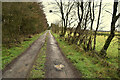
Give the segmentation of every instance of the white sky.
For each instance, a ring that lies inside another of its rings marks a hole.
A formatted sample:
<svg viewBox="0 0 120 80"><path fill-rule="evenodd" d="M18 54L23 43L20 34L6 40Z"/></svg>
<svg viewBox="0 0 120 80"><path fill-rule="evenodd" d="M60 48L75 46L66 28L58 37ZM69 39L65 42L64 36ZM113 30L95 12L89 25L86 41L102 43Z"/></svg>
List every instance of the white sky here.
<svg viewBox="0 0 120 80"><path fill-rule="evenodd" d="M47 3L51 2L55 2L55 0L48 0L50 1L46 0L1 0L0 1L5 2L41 2L42 1L44 6L45 6L44 11L45 12L48 23L49 24L54 23L60 21L60 17L59 16L52 13L49 13L49 10L54 10L52 11L56 10L52 8L57 6L55 6ZM102 10L101 16L105 16L101 18L101 20L102 24L100 25L99 30L102 30L100 29L109 31L110 30L111 20L112 17L110 13L104 11L107 10L110 12L112 12L113 6L113 4L114 0L102 0L103 1L102 6L102 7L106 4L110 4L108 5L103 9L105 10ZM98 22L94 22L94 26L93 24L94 28L93 26L94 30L96 27L96 23ZM119 6L119 10L118 10L120 13L120 0L117 1L119 1L119 5L117 6ZM95 2L99 2L100 0L94 0ZM119 19L119 25L120 23L120 17ZM98 9L95 11L98 12ZM85 0L83 1L87 1L89 0ZM97 20L97 16L95 19ZM118 30L120 31L120 27ZM69 0L64 0L67 1ZM96 15L98 15L97 13Z"/></svg>
<svg viewBox="0 0 120 80"><path fill-rule="evenodd" d="M111 14L105 11L106 10L112 13L113 5L113 1L115 0L111 0L108 2L104 0L103 0L102 4L102 8L103 7L105 8L103 9L102 10L101 14L101 18L100 22L102 23L99 28L99 30L102 30L109 31L110 29L111 22L112 16ZM43 4L45 8L44 9L48 23L48 24L55 23L58 21L60 21L60 17L57 15L53 13L50 13L49 10L54 10L52 11L56 10L53 8L57 7L53 4L49 4L50 2L51 1L51 2L55 2L56 1L52 0L48 1L43 1ZM98 7L95 12L96 14L95 20L97 20L98 10L99 7ZM94 30L95 29L97 24L96 23L98 22L95 21L93 25ZM98 2L99 5L99 1L97 0L95 1ZM104 6L104 5L108 5L106 6L104 7Z"/></svg>
<svg viewBox="0 0 120 80"><path fill-rule="evenodd" d="M53 7L57 7L55 6L47 3L51 2L55 2L55 0L48 0L50 1L46 0L0 0L0 1L5 2L37 2L42 1L44 6L45 6L44 10L46 15L47 20L49 24L54 23L58 21L60 21L60 17L52 13L49 13L49 10L53 10L54 11ZM105 10L108 10L110 12L112 12L113 6L113 1L115 0L102 0L103 1L102 6L102 7L106 4L110 4L108 5L104 8L104 10L102 10L102 12L101 16L105 16L101 18L101 20L102 24L100 25L99 30L102 30L100 29L109 31L110 30L111 20L112 17L110 13L105 12ZM93 26L94 30L96 27L96 23L98 22L94 22L94 26L93 24L94 28ZM100 0L96 0L94 1L99 2ZM97 9L96 12L99 12L97 10L99 9ZM87 1L89 0L85 0L83 1ZM97 16L95 19L97 20ZM119 18L119 22L120 24L120 20ZM69 0L64 0L67 1ZM119 9L120 12L120 7ZM117 0L119 1L120 1L120 0ZM120 2L119 5L120 6ZM98 15L97 13L96 15Z"/></svg>

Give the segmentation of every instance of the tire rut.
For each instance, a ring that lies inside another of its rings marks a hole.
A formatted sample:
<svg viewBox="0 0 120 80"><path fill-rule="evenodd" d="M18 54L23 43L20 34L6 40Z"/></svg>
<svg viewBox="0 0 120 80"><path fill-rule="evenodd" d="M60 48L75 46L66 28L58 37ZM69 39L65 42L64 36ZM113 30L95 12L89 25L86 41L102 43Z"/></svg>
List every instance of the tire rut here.
<svg viewBox="0 0 120 80"><path fill-rule="evenodd" d="M3 72L2 77L5 78L27 78L27 76L31 68L38 53L43 45L45 41L46 35L48 31L46 32L37 39L28 49L27 48L25 52L23 52L21 56L17 57L18 58L14 60L16 61L11 62L10 65L5 68L5 70L3 70Z"/></svg>
<svg viewBox="0 0 120 80"><path fill-rule="evenodd" d="M45 78L80 78L81 76L82 75L78 72L80 71L78 71L73 67L72 63L69 62L69 59L68 61L64 55L63 57L63 54L60 49L56 41L50 32L49 30L48 34L49 33L48 37L47 46L47 56L45 66L45 70L46 70L45 74ZM61 67L59 66L63 67L60 69L56 69L56 67Z"/></svg>

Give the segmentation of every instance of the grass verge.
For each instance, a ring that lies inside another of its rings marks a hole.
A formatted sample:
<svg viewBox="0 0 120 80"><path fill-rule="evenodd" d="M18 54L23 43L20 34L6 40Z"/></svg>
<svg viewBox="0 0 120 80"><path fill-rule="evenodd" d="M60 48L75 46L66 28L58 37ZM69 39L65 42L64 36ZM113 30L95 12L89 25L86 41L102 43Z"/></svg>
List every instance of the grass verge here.
<svg viewBox="0 0 120 80"><path fill-rule="evenodd" d="M35 35L31 38L26 38L26 41L24 41L20 44L19 44L16 46L9 48L9 49L5 47L2 47L2 68L3 70L8 63L9 63L23 52L36 40L45 32L40 33L42 34L37 34Z"/></svg>
<svg viewBox="0 0 120 80"><path fill-rule="evenodd" d="M46 59L46 46L47 42L46 44L47 38L46 36L46 40L42 48L41 48L36 60L33 66L31 72L30 70L29 78L42 78L40 79L44 78L45 74L44 66Z"/></svg>
<svg viewBox="0 0 120 80"><path fill-rule="evenodd" d="M57 41L60 47L65 55L75 66L82 74L83 76L83 78L119 78L117 72L117 68L112 67L104 64L104 61L101 61L96 58L95 57L90 55L92 53L86 52L85 53L82 49L78 49L75 44L70 45L62 39L60 38L58 34L52 33Z"/></svg>
<svg viewBox="0 0 120 80"><path fill-rule="evenodd" d="M115 36L111 42L108 48L106 57L107 57L106 61L113 65L117 68L119 67L118 64L119 63L118 56L118 40L119 36ZM97 35L96 40L96 51L99 52L102 48L103 47L105 42L108 37L108 35ZM65 37L66 38L68 38L68 35L69 31L67 31ZM108 34L110 33L108 32L99 32L102 34L102 33L105 34L103 33ZM92 46L94 44L94 40L93 39ZM118 33L116 32L116 34L120 34ZM73 32L72 35L70 36L73 36ZM77 33L77 35L78 35L78 34ZM63 39L64 39L64 38L63 37Z"/></svg>

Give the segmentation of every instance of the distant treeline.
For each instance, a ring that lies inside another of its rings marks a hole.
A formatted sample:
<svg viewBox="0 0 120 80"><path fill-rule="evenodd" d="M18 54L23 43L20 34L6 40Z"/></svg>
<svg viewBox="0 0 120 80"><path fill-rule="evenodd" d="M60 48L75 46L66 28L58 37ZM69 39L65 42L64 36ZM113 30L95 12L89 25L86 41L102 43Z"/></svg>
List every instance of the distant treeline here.
<svg viewBox="0 0 120 80"><path fill-rule="evenodd" d="M37 34L42 32L43 31L47 29L47 21L44 13L42 9L43 7L41 3L31 2L5 2L3 3L2 4L2 42L3 46L5 46L9 47L15 44L21 43L25 38L30 36L31 35Z"/></svg>
<svg viewBox="0 0 120 80"><path fill-rule="evenodd" d="M102 35L109 36L110 34L111 33L101 32L99 33L98 31L97 35ZM120 36L120 34L115 34L115 36Z"/></svg>
<svg viewBox="0 0 120 80"><path fill-rule="evenodd" d="M60 27L56 24L51 24L52 28L52 31L56 33L60 33L58 32L60 31L62 27ZM104 36L102 35L106 36L109 36L110 35L110 31L99 31L98 30L97 35L99 35ZM75 29L73 28L67 28L67 30L68 32L73 31L75 31ZM120 36L120 32L118 31L116 31L115 34L115 36ZM86 32L90 32L90 30L85 30ZM81 34L83 31L84 30L81 30ZM78 32L77 32L78 34L80 33ZM94 30L93 33L94 35ZM51 28L50 26L49 28Z"/></svg>

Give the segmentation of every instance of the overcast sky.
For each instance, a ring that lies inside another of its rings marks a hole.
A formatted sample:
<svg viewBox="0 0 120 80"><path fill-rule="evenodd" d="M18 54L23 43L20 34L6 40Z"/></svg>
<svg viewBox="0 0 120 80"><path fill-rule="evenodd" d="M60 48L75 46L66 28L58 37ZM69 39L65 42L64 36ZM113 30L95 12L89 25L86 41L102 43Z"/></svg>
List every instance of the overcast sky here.
<svg viewBox="0 0 120 80"><path fill-rule="evenodd" d="M108 0L110 1L106 0L108 1L104 0L103 0L102 4L102 8L105 7L102 10L101 17L101 23L102 23L99 28L99 30L102 30L109 31L110 29L111 22L112 16L111 14L105 11L106 10L110 12L112 12L113 6L113 1L115 0ZM43 4L45 8L44 9L46 16L47 20L49 24L54 23L61 20L59 16L55 14L49 12L49 10L54 10L52 11L56 10L52 7L57 7L55 5L51 4L50 3L50 2L54 2L54 0L49 0L51 1L43 1ZM94 27L93 28L95 29L97 24L96 23L98 22L95 21L93 25ZM100 7L96 8L96 12L95 10L96 16L98 15L98 8ZM94 0L97 2L95 3L99 3L99 1L98 0ZM95 16L95 20L97 20L97 16L96 18ZM104 6L105 4L107 6L104 7Z"/></svg>
<svg viewBox="0 0 120 80"><path fill-rule="evenodd" d="M52 13L49 13L49 10L54 10L52 11L56 10L52 8L57 6L55 6L47 3L54 2L56 1L54 0L48 0L50 1L46 0L1 0L0 1L5 2L41 2L42 1L44 6L45 6L44 11L46 15L47 20L49 24L54 23L60 21L60 17L59 16ZM110 29L111 20L112 16L111 14L105 11L105 10L109 10L107 11L112 12L113 6L113 1L115 0L101 0L103 1L102 6L102 7L107 4L107 7L106 5L102 11L101 15L102 19L101 17L101 23L102 23L99 28L99 30L104 30L109 31ZM94 26L93 24L94 28L93 26L94 30L96 27L96 23L98 22L94 22ZM98 15L98 12L97 14L98 10L97 8L96 11L96 15ZM94 0L95 2L99 2L99 0ZM119 8L120 6L120 2L119 3ZM97 17L94 18L97 20ZM119 18L119 22L120 24L120 20ZM86 1L88 0L83 0ZM120 7L119 10L120 12ZM120 29L118 29L119 30L120 32ZM66 1L68 0L64 0ZM118 0L119 2L120 0ZM76 14L75 16L77 16Z"/></svg>
<svg viewBox="0 0 120 80"><path fill-rule="evenodd" d="M54 10L52 11L56 10L52 7L57 7L54 5L49 3L51 2L55 2L55 0L48 0L50 1L46 0L0 0L0 1L5 2L41 2L42 1L45 8L44 7L44 12L45 12L48 23L48 24L55 23L61 20L59 16L52 13L49 13L49 10ZM104 10L108 10L110 12L112 12L113 6L113 1L115 0L103 0L102 4L103 5L101 6L105 8L103 9L102 9L101 18L101 20L100 20L102 24L100 25L99 30L104 30L109 31L110 29L112 15ZM96 20L93 25L95 27L93 27L95 30L96 26L97 21L96 23L98 14L98 8L100 7L98 7L95 12L96 14L95 20ZM99 4L99 0L95 0L96 4L98 2ZM105 7L103 6L107 4L107 6L105 6ZM120 3L119 2L119 7L120 7ZM119 18L119 22L120 24L120 20ZM74 15L77 16L77 14ZM71 27L73 26L72 24ZM68 0L64 0L66 1ZM87 0L83 0L85 1ZM119 1L120 1L120 0L117 0ZM119 9L120 12L120 8Z"/></svg>

